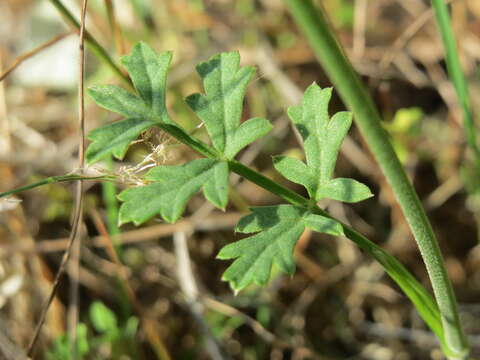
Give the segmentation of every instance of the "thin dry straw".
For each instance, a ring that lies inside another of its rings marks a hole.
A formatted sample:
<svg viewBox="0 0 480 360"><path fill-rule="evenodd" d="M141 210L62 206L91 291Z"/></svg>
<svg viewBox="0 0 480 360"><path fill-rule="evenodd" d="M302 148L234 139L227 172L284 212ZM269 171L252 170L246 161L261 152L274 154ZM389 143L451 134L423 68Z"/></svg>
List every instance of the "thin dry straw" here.
<svg viewBox="0 0 480 360"><path fill-rule="evenodd" d="M12 72L25 61L30 58L36 55L47 48L55 44L66 37L72 34L74 32L68 32L59 35L49 40L37 47L28 52L23 54L15 59L14 64L10 65L8 69L0 75L0 81L2 81Z"/></svg>
<svg viewBox="0 0 480 360"><path fill-rule="evenodd" d="M79 180L77 183L74 214L72 227L67 248L62 259L60 266L56 274L52 288L48 298L42 310L39 320L35 329L34 334L28 347L27 354L31 358L33 355L34 349L43 325L49 308L54 298L60 282L61 277L66 270L66 266L71 255L79 229L82 217L83 193L83 181ZM80 62L78 94L79 98L79 117L80 133L79 156L78 160L80 169L84 168L85 138L84 94L84 71L85 63L84 44L86 11L88 0L84 0L82 10L79 38L79 50Z"/></svg>

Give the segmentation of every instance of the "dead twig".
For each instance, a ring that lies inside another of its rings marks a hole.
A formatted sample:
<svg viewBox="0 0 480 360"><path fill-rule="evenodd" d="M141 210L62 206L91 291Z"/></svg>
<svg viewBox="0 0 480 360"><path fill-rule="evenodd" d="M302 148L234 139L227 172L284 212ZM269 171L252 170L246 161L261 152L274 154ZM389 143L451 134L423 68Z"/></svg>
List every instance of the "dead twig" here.
<svg viewBox="0 0 480 360"><path fill-rule="evenodd" d="M9 119L7 115L7 108L5 96L5 92L4 83L0 84L0 155L3 156L8 157L11 150L11 128ZM2 61L2 54L0 51L0 72L3 66Z"/></svg>
<svg viewBox="0 0 480 360"><path fill-rule="evenodd" d="M366 42L365 34L366 30L366 24L368 4L368 0L355 0L354 21L354 29L353 46L352 53L355 58L361 58L364 54Z"/></svg>
<svg viewBox="0 0 480 360"><path fill-rule="evenodd" d="M0 81L3 81L12 72L25 61L32 57L36 55L47 48L55 44L61 40L74 33L74 31L70 31L59 35L51 39L37 47L19 56L14 60L13 64L8 67L7 70L0 75Z"/></svg>
<svg viewBox="0 0 480 360"><path fill-rule="evenodd" d="M110 25L115 44L116 52L122 55L125 53L125 45L123 40L121 28L118 23L115 14L115 9L113 0L105 0L105 8L106 6L108 20Z"/></svg>
<svg viewBox="0 0 480 360"><path fill-rule="evenodd" d="M61 277L66 270L66 266L71 255L73 247L78 233L82 218L83 199L83 181L78 181L76 189L75 204L72 228L69 239L68 245L63 257L59 268L55 277L52 289L46 303L43 308L32 338L28 346L27 355L32 358L35 345L37 341L47 314L49 308L55 296L59 283ZM80 141L79 145L78 166L81 172L84 167L85 139L85 124L84 101L84 81L85 59L84 45L85 23L86 12L88 0L83 0L79 37L79 46L80 66L79 75L78 94L79 102L78 106L79 112Z"/></svg>
<svg viewBox="0 0 480 360"><path fill-rule="evenodd" d="M199 223L192 217L182 220L174 224L162 224L133 230L119 234L116 240L119 244L134 244L152 240L173 235L177 231L193 231L191 230L206 231L228 229L233 228L242 216L240 213L227 213L225 214L216 214L203 219ZM47 253L63 251L67 248L69 242L68 238L51 240L45 240L29 245L2 245L0 248L0 259L6 258L12 254L19 252L26 253ZM91 246L99 248L104 248L107 246L104 234L91 238Z"/></svg>
<svg viewBox="0 0 480 360"><path fill-rule="evenodd" d="M173 236L177 267L177 275L180 287L182 292L185 297L188 307L194 318L202 331L205 338L205 349L212 360L221 360L230 358L221 349L221 347L214 337L211 330L204 319L204 306L199 300L199 291L193 272L187 241L187 232L176 232Z"/></svg>

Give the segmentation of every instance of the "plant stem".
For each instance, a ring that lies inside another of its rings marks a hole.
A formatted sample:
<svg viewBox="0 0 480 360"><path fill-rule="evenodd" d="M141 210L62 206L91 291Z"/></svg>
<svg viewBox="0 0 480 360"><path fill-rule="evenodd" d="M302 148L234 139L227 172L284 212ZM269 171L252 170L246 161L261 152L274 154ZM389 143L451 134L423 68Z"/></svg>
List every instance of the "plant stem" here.
<svg viewBox="0 0 480 360"><path fill-rule="evenodd" d="M380 123L380 117L372 101L330 30L324 15L315 8L310 0L285 0L295 19L304 31L320 61L345 102L355 115L359 128L374 154L394 192L416 239L428 271L441 315L441 326L434 322L437 306L426 291L400 263L382 249L344 224L345 234L382 264L387 272L405 292L415 305L422 317L439 338L446 353L453 355L450 359L465 359L469 351L467 341L460 323L456 302L452 287L448 278L441 253L430 224L418 198L405 173ZM231 170L293 204L305 206L308 200L245 166L235 161L229 161ZM176 126L160 125L163 130L200 153L211 158L218 158L216 151L200 141L193 138ZM105 50L87 31L84 38L95 54L102 60L131 88L131 82ZM68 175L48 178L36 183L1 194L0 197L9 195L50 183L77 180L101 180L112 181L111 177L104 176L87 178L76 175ZM79 23L64 6L60 0L49 0L74 28L79 28ZM475 143L470 134L468 140L470 144ZM466 126L474 123L466 121ZM317 208L318 213L326 214Z"/></svg>
<svg viewBox="0 0 480 360"><path fill-rule="evenodd" d="M480 152L476 138L476 132L473 119L468 88L459 58L455 39L451 24L448 8L444 0L431 0L436 19L441 36L445 52L445 57L448 73L452 81L463 113L464 129L468 146L473 151L476 161L480 161Z"/></svg>
<svg viewBox="0 0 480 360"><path fill-rule="evenodd" d="M12 195L38 187L49 184L79 180L94 180L109 181L113 181L116 179L111 176L103 176L89 177L72 174L72 175L55 176L49 177L34 183L21 187L8 191L0 193L0 198Z"/></svg>
<svg viewBox="0 0 480 360"><path fill-rule="evenodd" d="M337 221L342 225L344 232L347 237L379 262L384 268L387 273L401 288L410 299L426 323L439 338L443 348L446 346L442 326L441 319L437 304L426 290L404 266L399 261L377 245L347 225L339 221L317 206L315 206L315 212L323 216L331 218ZM293 205L302 206L307 206L311 203L308 199L296 193L242 164L232 159L229 163L230 169L237 174L285 200Z"/></svg>
<svg viewBox="0 0 480 360"><path fill-rule="evenodd" d="M335 219L340 223L346 236L379 262L384 268L387 273L399 286L410 299L415 306L422 318L430 328L438 337L442 346L446 346L443 336L442 327L439 310L434 300L426 290L404 266L380 247L363 236L347 225ZM266 190L278 196L293 205L300 206L309 206L310 202L308 199L270 179L235 160L228 161L230 169L237 174L254 183ZM0 198L47 184L69 181L82 180L93 180L112 181L115 179L111 176L85 177L74 175L50 177L32 184L0 194ZM210 158L217 158L210 153L213 151L208 145L202 143L202 146L196 149L199 153ZM188 145L183 136L177 136L183 130L168 133L175 137L180 141ZM314 211L319 214L334 219L334 218L317 206L315 206ZM173 127L166 127L164 130L168 131Z"/></svg>
<svg viewBox="0 0 480 360"><path fill-rule="evenodd" d="M95 39L88 31L85 31L85 41L89 47L91 51L95 53L125 84L132 90L132 84L129 78L114 61L107 52ZM53 6L62 14L66 21L73 27L78 30L80 29L80 24L70 11L65 7L61 0L50 0Z"/></svg>
<svg viewBox="0 0 480 360"><path fill-rule="evenodd" d="M404 266L380 247L344 223L340 223L346 236L379 262L384 268L387 273L400 287L413 303L422 318L439 339L442 349L446 347L439 310L434 300L426 290ZM308 199L268 178L252 169L235 160L228 160L230 170L270 192L278 196L293 205L308 207L311 203ZM166 126L160 125L162 129L181 142L189 146L194 145L197 152L209 158L218 159L216 152L206 144L189 136L180 128L170 125ZM76 175L68 175L51 177L35 183L1 194L0 197L9 195L51 183L79 180L100 180L111 181L115 179L111 176L91 177L83 177ZM313 210L318 214L334 219L330 215L316 205Z"/></svg>
<svg viewBox="0 0 480 360"><path fill-rule="evenodd" d="M448 351L444 336L440 313L437 305L431 296L425 289L405 267L395 258L386 252L380 247L344 223L339 222L342 226L346 237L352 241L374 258L382 265L387 273L400 287L410 299L423 319L434 333L437 335L444 351ZM244 165L232 159L229 163L230 169L237 174L254 183L268 191L280 197L293 205L302 206L308 206L310 202L304 197L277 183ZM315 211L319 214L333 219L330 215L315 205Z"/></svg>
<svg viewBox="0 0 480 360"><path fill-rule="evenodd" d="M178 126L170 124L162 123L157 123L156 126L168 133L170 135L199 153L207 157L212 158L218 158L218 152L203 142L193 137L186 132Z"/></svg>
<svg viewBox="0 0 480 360"><path fill-rule="evenodd" d="M381 118L372 100L333 34L322 10L317 9L310 0L284 0L295 20L305 34L318 59L345 103L355 116L356 122L385 176L390 184L416 240L428 272L441 315L445 339L448 347L448 355L453 359L466 359L469 352L469 346L459 318L458 309L452 286L448 277L441 252L431 226L419 199L389 141L386 133L381 125Z"/></svg>
<svg viewBox="0 0 480 360"><path fill-rule="evenodd" d="M430 328L437 336L445 352L449 352L445 341L440 313L437 305L431 296L407 269L392 256L386 252L381 248L347 225L340 222L343 228L345 235L379 262L384 268L387 273L400 287L410 299L423 319ZM230 170L270 192L278 196L293 205L309 207L310 203L308 199L266 177L252 169L235 160L228 160ZM164 130L181 142L191 147L199 153L210 158L218 158L214 151L206 144L199 140L192 138L181 129L174 125L158 125ZM318 214L332 218L328 213L315 206L315 210Z"/></svg>
<svg viewBox="0 0 480 360"><path fill-rule="evenodd" d="M252 169L235 160L229 160L229 166L230 170L261 187L285 200L293 205L300 206L309 207L310 201L297 193L289 189L266 177Z"/></svg>

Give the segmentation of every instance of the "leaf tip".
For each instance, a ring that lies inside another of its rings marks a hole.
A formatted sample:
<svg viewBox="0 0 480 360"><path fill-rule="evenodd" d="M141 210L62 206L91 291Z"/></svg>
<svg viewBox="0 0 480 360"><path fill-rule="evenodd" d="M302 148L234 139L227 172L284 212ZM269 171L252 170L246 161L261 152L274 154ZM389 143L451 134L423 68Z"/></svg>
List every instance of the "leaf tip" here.
<svg viewBox="0 0 480 360"><path fill-rule="evenodd" d="M344 233L343 225L341 223L337 223L334 229L334 231L338 234L335 236L345 236L345 231Z"/></svg>
<svg viewBox="0 0 480 360"><path fill-rule="evenodd" d="M99 89L99 85L90 85L92 86L88 86L86 90L86 91L89 95L94 92L97 91L98 87Z"/></svg>
<svg viewBox="0 0 480 360"><path fill-rule="evenodd" d="M104 89L105 89L105 85L91 85L93 86L89 86L86 90L86 92L90 98L91 97L95 102L97 102L99 97L101 97L101 94Z"/></svg>
<svg viewBox="0 0 480 360"><path fill-rule="evenodd" d="M310 92L317 90L321 90L320 86L318 85L316 81L313 81L307 88L305 91L305 93Z"/></svg>
<svg viewBox="0 0 480 360"><path fill-rule="evenodd" d="M119 227L129 222L129 220L125 218L125 216L121 210L120 208L119 216L118 217L117 226L119 226Z"/></svg>
<svg viewBox="0 0 480 360"><path fill-rule="evenodd" d="M227 260L231 258L227 256L226 257L224 249L228 246L224 246L217 254L215 258L221 260ZM222 281L224 279L225 275L225 273L222 277ZM226 279L225 281L227 281Z"/></svg>
<svg viewBox="0 0 480 360"><path fill-rule="evenodd" d="M179 218L179 216L170 216L163 214L161 216L164 221L170 224L174 224Z"/></svg>
<svg viewBox="0 0 480 360"><path fill-rule="evenodd" d="M231 278L229 275L225 276L226 273L224 273L221 280L227 282L234 295L234 296L238 296L240 292L244 289L246 285L242 284L236 280Z"/></svg>
<svg viewBox="0 0 480 360"><path fill-rule="evenodd" d="M245 233L244 230L246 226L249 223L244 220L248 215L246 216L241 218L237 224L235 225L234 229L234 233L240 233L244 234Z"/></svg>

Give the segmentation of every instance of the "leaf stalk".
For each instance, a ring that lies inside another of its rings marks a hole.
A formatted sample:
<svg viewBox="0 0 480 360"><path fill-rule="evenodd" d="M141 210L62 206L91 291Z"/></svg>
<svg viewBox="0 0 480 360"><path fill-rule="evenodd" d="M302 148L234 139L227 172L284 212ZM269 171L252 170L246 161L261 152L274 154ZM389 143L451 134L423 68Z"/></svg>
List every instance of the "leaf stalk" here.
<svg viewBox="0 0 480 360"><path fill-rule="evenodd" d="M431 280L438 306L428 293L408 271L391 255L346 225L342 224L346 236L382 264L387 272L404 291L414 304L422 317L439 339L446 354L452 359L467 359L469 350L467 341L460 323L456 301L451 284L448 278L441 253L433 231L419 200L402 167L380 123L380 117L372 101L357 75L333 35L324 14L313 6L311 0L284 0L296 21L305 33L324 68L347 105L354 113L360 130L375 156L394 192L416 239ZM309 200L234 160L227 161L231 170L292 204L312 208ZM220 159L218 152L204 143L192 137L177 126L164 124L158 126L181 142L208 158ZM0 198L51 183L79 180L93 180L112 181L116 178L110 176L84 177L77 175L67 175L50 177L35 183L0 194ZM130 80L104 49L87 31L84 39L95 54L102 60L132 89L132 84ZM79 29L79 23L65 7L60 0L49 0L72 26ZM315 210L318 214L329 217L326 213L315 205ZM468 143L473 143L470 136Z"/></svg>
<svg viewBox="0 0 480 360"><path fill-rule="evenodd" d="M409 271L397 260L380 247L347 225L335 219L342 227L345 236L378 261L382 265L389 276L398 284L415 306L422 318L439 339L442 347L446 347L440 315L437 305L431 296ZM292 205L306 207L318 214L333 219L334 218L308 199L235 160L228 160L230 170L270 192L278 196ZM188 146L194 145L193 149L200 154L213 159L219 159L213 149L201 141L191 137L181 129L175 126L162 126L162 129L181 142ZM0 194L0 198L47 184L69 181L86 180L115 181L115 176L84 177L77 175L66 175L64 176L55 176L44 179L35 183Z"/></svg>

